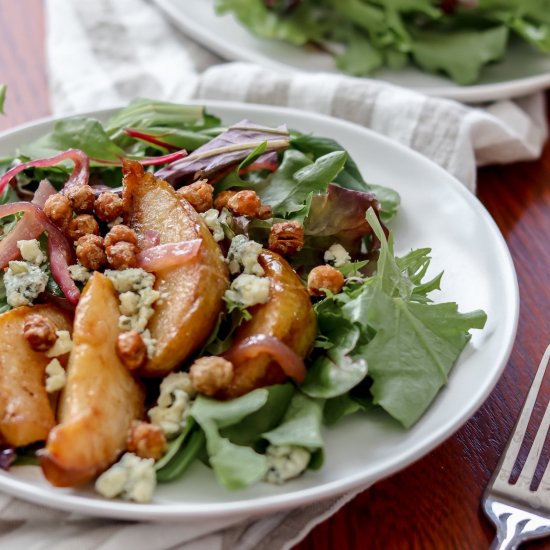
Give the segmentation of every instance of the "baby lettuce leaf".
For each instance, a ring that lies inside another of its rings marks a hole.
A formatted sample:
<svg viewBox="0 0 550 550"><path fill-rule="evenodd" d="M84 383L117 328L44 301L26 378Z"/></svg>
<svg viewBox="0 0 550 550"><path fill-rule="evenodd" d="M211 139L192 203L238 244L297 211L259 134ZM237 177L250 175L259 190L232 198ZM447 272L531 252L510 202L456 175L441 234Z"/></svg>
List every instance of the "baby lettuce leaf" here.
<svg viewBox="0 0 550 550"><path fill-rule="evenodd" d="M238 424L246 417L262 408L268 400L269 392L264 389L258 389L239 398L223 402L201 396L196 399L190 411L191 416L195 419L202 429L206 438L206 447L210 464L219 482L227 488L232 490L244 488L262 479L267 469L266 457L257 453L250 447L236 445L219 433L221 429Z"/></svg>
<svg viewBox="0 0 550 550"><path fill-rule="evenodd" d="M302 446L312 450L323 448L323 441L321 432L322 428L323 407L324 401L313 399L299 392L294 394L282 421L276 428L263 434L263 437L268 440L271 444L281 446Z"/></svg>

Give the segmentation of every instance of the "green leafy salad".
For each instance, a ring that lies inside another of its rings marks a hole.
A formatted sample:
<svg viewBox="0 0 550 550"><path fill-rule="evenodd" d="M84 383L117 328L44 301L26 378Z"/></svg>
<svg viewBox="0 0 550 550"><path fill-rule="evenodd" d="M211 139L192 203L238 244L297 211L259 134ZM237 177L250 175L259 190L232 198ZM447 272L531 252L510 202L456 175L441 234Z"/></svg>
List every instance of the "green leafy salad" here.
<svg viewBox="0 0 550 550"><path fill-rule="evenodd" d="M233 13L243 25L259 37L285 41L299 46L312 45L334 54L338 68L347 73L357 76L376 74L376 70L385 67L400 69L411 63L430 73L442 73L461 85L474 84L480 77L485 66L503 58L512 40L525 41L539 52L550 53L550 2L545 0L366 0L214 0L218 14Z"/></svg>
<svg viewBox="0 0 550 550"><path fill-rule="evenodd" d="M0 159L0 262L5 274L0 280L0 341L9 327L17 354L10 364L25 360L25 369L14 368L8 391L0 376L0 392L13 397L37 364L34 395L49 394L52 420L46 431L14 431L2 420L3 468L36 456L46 478L56 486L76 486L92 481L103 496L145 502L152 499L155 485L179 478L197 459L210 467L221 485L239 490L261 481L280 484L323 466L323 425L334 425L350 414L366 416L381 408L406 430L417 423L446 382L451 369L470 338L470 330L484 328L485 312L460 313L456 303L434 303L429 295L440 287L442 273L429 278L430 248L420 248L396 257L391 222L398 213L400 198L395 191L365 181L353 159L337 141L281 127L270 128L245 120L228 127L205 108L138 99L105 122L83 116L56 121L51 132L20 147L13 157ZM428 18L438 10L428 2L391 2L393 18L385 33L388 49L409 44L399 15L421 6ZM312 26L306 2L288 8L288 17L306 31ZM374 2L341 2L355 17L384 9ZM259 1L256 23L269 14ZM364 42L359 25L348 29ZM48 341L48 323L58 323ZM236 7L240 3L225 1L219 5ZM320 2L325 10L338 3Z"/></svg>

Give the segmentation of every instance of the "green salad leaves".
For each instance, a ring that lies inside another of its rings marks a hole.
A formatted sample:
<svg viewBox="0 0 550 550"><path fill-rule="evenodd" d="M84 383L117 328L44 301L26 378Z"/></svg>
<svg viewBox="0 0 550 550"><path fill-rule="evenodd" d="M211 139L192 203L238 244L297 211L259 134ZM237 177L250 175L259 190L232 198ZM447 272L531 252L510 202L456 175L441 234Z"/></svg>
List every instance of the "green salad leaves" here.
<svg viewBox="0 0 550 550"><path fill-rule="evenodd" d="M550 53L550 5L548 0L480 0L473 2L430 0L300 0L276 3L272 0L215 0L218 13L233 13L242 24L255 34L263 38L286 41L299 46L314 44L334 54L337 66L343 71L356 76L370 75L383 67L398 69L412 62L426 71L445 74L459 84L466 85L476 83L485 65L502 59L511 40L523 40L540 52Z"/></svg>

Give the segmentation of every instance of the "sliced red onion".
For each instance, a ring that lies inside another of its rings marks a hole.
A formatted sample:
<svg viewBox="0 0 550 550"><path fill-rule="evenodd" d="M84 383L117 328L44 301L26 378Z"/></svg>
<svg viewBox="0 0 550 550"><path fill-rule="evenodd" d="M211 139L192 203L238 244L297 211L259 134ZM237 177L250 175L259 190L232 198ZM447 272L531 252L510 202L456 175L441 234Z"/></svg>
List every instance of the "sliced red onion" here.
<svg viewBox="0 0 550 550"><path fill-rule="evenodd" d="M0 195L2 195L12 178L22 171L32 167L46 167L56 165L63 161L70 160L74 162L74 169L64 187L70 187L74 185L80 185L88 183L89 177L89 157L83 151L76 149L70 149L50 158L33 160L20 164L7 171L0 179Z"/></svg>
<svg viewBox="0 0 550 550"><path fill-rule="evenodd" d="M198 254L202 242L201 238L188 241L175 243L168 243L152 247L141 251L138 255L138 266L149 272L155 272L180 265L187 262Z"/></svg>
<svg viewBox="0 0 550 550"><path fill-rule="evenodd" d="M159 245L160 243L160 233L155 230L145 230L142 236L142 240L141 247L142 245L142 250L146 250Z"/></svg>
<svg viewBox="0 0 550 550"><path fill-rule="evenodd" d="M242 362L255 357L261 354L267 354L273 358L279 365L287 376L294 378L297 383L301 383L305 379L306 371L303 359L301 358L288 346L275 337L263 334L258 334L244 339L224 353L223 357L232 363L237 367Z"/></svg>
<svg viewBox="0 0 550 550"><path fill-rule="evenodd" d="M37 189L31 202L35 204L41 208L43 208L45 204L48 197L56 193L56 190L50 182L46 179L43 179L39 184Z"/></svg>
<svg viewBox="0 0 550 550"><path fill-rule="evenodd" d="M73 251L67 240L57 227L52 224L39 206L29 202L17 202L0 205L0 218L20 212L26 212L23 218L18 224L25 220L25 235L29 238L37 238L43 231L48 231L48 241L50 264L52 275L70 302L77 303L80 297L80 292L69 274L68 267L72 261ZM0 243L0 269L6 267L11 260L19 257L17 242L13 236L16 231L17 227Z"/></svg>

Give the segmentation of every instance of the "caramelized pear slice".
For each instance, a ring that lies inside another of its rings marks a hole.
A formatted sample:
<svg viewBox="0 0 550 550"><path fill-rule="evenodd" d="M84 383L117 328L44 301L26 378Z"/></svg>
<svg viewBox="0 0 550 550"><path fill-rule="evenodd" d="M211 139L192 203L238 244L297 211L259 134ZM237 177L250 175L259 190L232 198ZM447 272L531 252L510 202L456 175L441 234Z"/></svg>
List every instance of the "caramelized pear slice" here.
<svg viewBox="0 0 550 550"><path fill-rule="evenodd" d="M45 386L45 368L51 360L44 352L34 351L24 337L23 330L26 317L32 314L39 314L51 320L59 330L71 330L72 324L69 314L52 305L38 305L33 307L22 306L0 315L0 432L5 442L16 447L28 445L35 442L45 440L55 424L55 418Z"/></svg>
<svg viewBox="0 0 550 550"><path fill-rule="evenodd" d="M95 272L86 286L76 309L73 333L73 347L69 358L67 384L61 396L59 406L59 424L50 431L46 447L41 456L41 465L45 476L54 486L75 486L88 482L111 465L126 448L126 438L133 420L141 418L143 412L144 394L142 389L118 358L114 347L118 336L119 303L117 294L111 282L102 274Z"/></svg>
<svg viewBox="0 0 550 550"><path fill-rule="evenodd" d="M203 221L190 204L178 196L169 184L144 171L139 163L130 161L124 164L124 189L123 194L128 214L128 224L142 237L146 231L156 231L160 238L160 244L171 243L201 239L202 243L198 254L187 263L156 272L156 287L163 299L155 305L155 312L147 325L157 342L153 357L149 359L140 372L143 376L163 376L180 364L203 344L214 328L223 306L223 295L228 286L227 268L218 245Z"/></svg>
<svg viewBox="0 0 550 550"><path fill-rule="evenodd" d="M301 358L305 358L312 346L317 330L316 316L307 291L299 277L288 263L276 253L264 250L259 257L259 262L264 269L265 275L270 280L270 298L266 303L249 308L252 318L241 326L235 334L234 346L246 338L257 335L268 335L276 338L288 346ZM260 354L253 358L245 360L235 365L233 378L228 387L222 393L221 397L230 398L240 396L257 388L283 382L287 377L282 368L266 354Z"/></svg>

